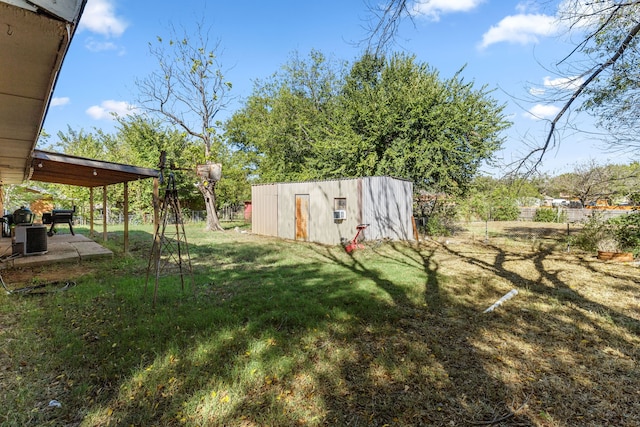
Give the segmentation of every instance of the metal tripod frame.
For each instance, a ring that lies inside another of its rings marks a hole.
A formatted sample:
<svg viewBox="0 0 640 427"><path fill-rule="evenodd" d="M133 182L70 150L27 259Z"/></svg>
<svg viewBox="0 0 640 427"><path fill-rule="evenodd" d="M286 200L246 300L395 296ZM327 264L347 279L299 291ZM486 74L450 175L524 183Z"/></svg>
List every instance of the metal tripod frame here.
<svg viewBox="0 0 640 427"><path fill-rule="evenodd" d="M195 289L191 264L182 214L173 172L169 172L167 179L167 184L165 189L164 198L160 200L161 208L160 220L156 226L152 248L149 260L145 290L146 294L152 268L155 273L155 283L153 299L153 308L156 304L160 274L171 261L178 265L181 282L181 287L184 292L184 277L183 264L186 264L191 281L191 287L195 294ZM175 231L167 231L167 224L175 224ZM164 180L162 173L160 178ZM183 262L183 257L187 258Z"/></svg>

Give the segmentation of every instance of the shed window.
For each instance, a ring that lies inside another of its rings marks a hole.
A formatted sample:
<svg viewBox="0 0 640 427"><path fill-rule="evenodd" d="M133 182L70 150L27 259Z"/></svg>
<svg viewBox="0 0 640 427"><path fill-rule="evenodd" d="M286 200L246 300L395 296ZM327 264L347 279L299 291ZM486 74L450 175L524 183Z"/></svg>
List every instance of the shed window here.
<svg viewBox="0 0 640 427"><path fill-rule="evenodd" d="M345 198L334 198L334 210L346 210L347 208L347 199Z"/></svg>

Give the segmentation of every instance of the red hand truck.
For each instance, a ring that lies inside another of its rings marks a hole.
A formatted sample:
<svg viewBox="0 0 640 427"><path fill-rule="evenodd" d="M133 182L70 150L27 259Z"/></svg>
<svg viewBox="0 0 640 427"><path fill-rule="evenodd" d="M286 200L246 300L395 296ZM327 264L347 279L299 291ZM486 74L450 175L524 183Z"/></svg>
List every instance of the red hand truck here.
<svg viewBox="0 0 640 427"><path fill-rule="evenodd" d="M345 249L347 253L351 253L352 252L356 249L363 249L364 247L362 244L358 243L358 239L362 231L367 228L370 224L360 224L356 226L357 232L356 234L349 244L346 245Z"/></svg>

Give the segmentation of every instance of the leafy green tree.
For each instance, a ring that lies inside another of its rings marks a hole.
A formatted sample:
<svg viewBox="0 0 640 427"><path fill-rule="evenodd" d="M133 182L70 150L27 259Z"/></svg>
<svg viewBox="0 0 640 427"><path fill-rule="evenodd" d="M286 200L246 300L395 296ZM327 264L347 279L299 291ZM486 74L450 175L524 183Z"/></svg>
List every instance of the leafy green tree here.
<svg viewBox="0 0 640 427"><path fill-rule="evenodd" d="M68 126L66 134L61 131L57 133L58 143L53 146L62 152L66 154L89 158L107 160L107 147L100 138L101 134L89 133L82 129L75 130Z"/></svg>
<svg viewBox="0 0 640 427"><path fill-rule="evenodd" d="M105 135L101 133L88 132L83 129L77 130L68 127L66 132L61 131L57 133L57 142L52 144L48 148L70 155L101 160L109 160L106 146L101 138ZM72 186L57 184L44 184L52 193L58 196L54 198L55 208L71 208L76 205L78 215L84 215L88 209L90 196L90 192L88 188L79 186ZM113 193L111 197L117 197Z"/></svg>
<svg viewBox="0 0 640 427"><path fill-rule="evenodd" d="M279 73L266 82L258 83L242 109L235 114L227 124L227 137L256 161L256 170L260 180L268 181L334 178L373 175L390 175L412 180L418 188L457 194L464 193L480 164L488 159L502 144L499 134L508 124L502 114L503 107L490 97L486 88L475 90L472 83L465 83L457 76L441 82L437 73L424 64L417 63L413 57L395 54L389 61L367 53L352 65L349 74L344 73L344 64L328 62L319 52L312 52L308 61L302 60L297 56Z"/></svg>
<svg viewBox="0 0 640 427"><path fill-rule="evenodd" d="M120 149L119 139L98 129L88 133L84 129L76 130L68 127L66 132L57 132L58 142L50 147L67 154L105 161L126 162ZM77 215L85 215L89 208L90 191L87 187L56 184L46 184L51 192L59 196L54 199L57 208L66 208L77 207ZM108 186L107 195L112 211L118 211L122 209L124 198L123 192L116 186ZM146 201L150 205L150 198Z"/></svg>
<svg viewBox="0 0 640 427"><path fill-rule="evenodd" d="M568 28L576 42L575 48L559 59L559 73L575 84L575 89L549 95L548 100L554 102L560 101L564 103L558 114L550 122L546 138L526 155L519 164L519 168L525 167L531 172L539 166L545 154L557 144L557 127L564 116L576 104L583 103L578 107L593 114L604 128L612 135L605 143L614 148L632 151L638 147L638 123L640 99L639 55L640 22L637 18L640 13L640 0L604 0L598 1L564 0L552 3L556 9L554 13L558 18L558 27ZM373 16L369 41L376 53L388 49L394 40L402 20L413 17L412 7L414 2L407 0L386 0L370 8ZM540 0L538 4L543 7L547 3Z"/></svg>
<svg viewBox="0 0 640 427"><path fill-rule="evenodd" d="M628 215L624 215L611 219L607 222L612 225L615 237L621 250L633 252L634 256L638 256L640 252L640 212L636 211Z"/></svg>
<svg viewBox="0 0 640 427"><path fill-rule="evenodd" d="M200 148L186 133L162 126L161 122L141 115L131 115L117 118L118 125L114 134L109 134L96 129L94 132L78 131L68 128L67 133L59 132L57 144L48 147L72 155L76 155L106 161L131 164L144 167L157 168L162 150L166 152L171 164L180 196L182 207L194 209L204 209L202 199L194 184L196 180L193 166L200 156ZM151 180L141 180L128 183L130 211L150 220L152 216L152 200L153 184ZM76 205L81 213L89 202L89 189L82 187L47 184L48 189L58 195L56 202L59 207L70 207ZM114 211L123 210L124 194L119 186L109 186L107 190L109 203Z"/></svg>
<svg viewBox="0 0 640 427"><path fill-rule="evenodd" d="M473 220L478 218L484 221L491 219L493 207L495 203L495 193L498 191L497 188L503 188L502 193L506 193L506 185L501 184L501 180L488 176L483 175L475 178L472 182L466 195L458 201L461 213L466 220Z"/></svg>
<svg viewBox="0 0 640 427"><path fill-rule="evenodd" d="M9 214L21 207L29 207L32 202L42 197L41 193L34 191L23 184L18 185L6 185L2 187L3 193L3 207ZM4 212L0 212L0 216L4 216ZM42 188L47 188L46 186L42 186Z"/></svg>
<svg viewBox="0 0 640 427"><path fill-rule="evenodd" d="M336 110L342 79L338 64L328 61L324 55L317 51L312 51L307 59L301 58L297 53L293 54L289 62L267 80L256 82L252 94L245 102L244 107L234 114L226 125L227 137L234 145L247 154L247 159L253 162L260 181L302 180L320 178L322 174L317 168L309 166L322 164L324 160L318 158L323 147L334 137L344 139L335 129L339 119L339 114ZM327 166L322 165L321 169L325 170Z"/></svg>
<svg viewBox="0 0 640 427"><path fill-rule="evenodd" d="M349 119L353 133L358 136L359 147L355 153L358 169L365 174L392 175L412 180L417 188L456 194L465 194L468 185L476 174L481 163L490 159L493 153L500 148L503 141L499 133L509 125L502 113L504 107L491 98L486 86L476 91L471 83L466 82L457 74L449 79L442 80L437 72L425 64L416 62L414 57L399 54L386 61L366 53L353 67L344 89L345 114Z"/></svg>
<svg viewBox="0 0 640 427"><path fill-rule="evenodd" d="M611 183L612 191L614 196L613 199L614 203L634 203L634 200L638 200L638 195L640 191L640 162L633 162L628 164L620 164L608 165L612 170L612 174L616 179Z"/></svg>
<svg viewBox="0 0 640 427"><path fill-rule="evenodd" d="M544 208L538 208L535 212L533 219L534 222L541 222L562 223L567 221L567 215L566 211L559 208L558 209Z"/></svg>
<svg viewBox="0 0 640 427"><path fill-rule="evenodd" d="M218 188L218 207L229 206L241 206L246 201L251 199L250 175L252 170L247 164L246 156L244 152L240 151L229 152L224 161L225 166L224 175L225 179L220 181Z"/></svg>
<svg viewBox="0 0 640 427"><path fill-rule="evenodd" d="M632 194L640 176L640 171L637 166L609 165L599 164L596 160L592 159L585 162L576 164L573 171L569 173L562 174L552 179L552 186L557 194L567 194L579 199L584 207L589 203L601 199L611 200Z"/></svg>
<svg viewBox="0 0 640 427"><path fill-rule="evenodd" d="M474 179L467 195L458 201L459 211L466 220L476 219L506 221L515 220L519 217L521 201L528 198L539 199L540 195L532 180L515 181L504 178L498 179L488 176L479 176Z"/></svg>
<svg viewBox="0 0 640 427"><path fill-rule="evenodd" d="M118 125L116 137L119 142L117 152L118 158L123 162L150 168L159 168L161 152L165 152L168 160L167 171L171 170L175 177L175 181L182 207L193 209L203 209L202 198L194 184L197 180L194 171L194 167L200 155L200 146L185 133L162 125L160 121L141 115L133 115L118 118ZM152 188L149 180L137 182L131 182L130 187L132 208L144 212L148 211L151 206L149 202L152 198Z"/></svg>
<svg viewBox="0 0 640 427"><path fill-rule="evenodd" d="M613 148L635 149L639 147L637 136L640 124L640 73L639 69L640 57L640 23L637 18L640 14L640 1L611 1L593 5L595 15L587 16L573 12L569 5L567 19L574 21L586 21L588 25L590 42L584 46L584 51L593 61L591 70L597 71L600 64L607 65L606 69L596 75L584 91L585 101L581 108L589 112L598 120L598 124L609 132L613 137L610 141Z"/></svg>

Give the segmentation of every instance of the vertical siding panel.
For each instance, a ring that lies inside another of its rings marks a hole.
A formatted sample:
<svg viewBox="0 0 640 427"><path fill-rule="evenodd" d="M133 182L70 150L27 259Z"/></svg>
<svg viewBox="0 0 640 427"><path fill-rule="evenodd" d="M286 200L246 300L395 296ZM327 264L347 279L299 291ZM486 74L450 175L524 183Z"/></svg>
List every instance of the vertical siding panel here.
<svg viewBox="0 0 640 427"><path fill-rule="evenodd" d="M253 205L252 228L254 233L290 239L296 239L295 231L296 195L309 195L309 241L327 244L338 244L343 240L351 240L356 232L356 226L361 223L370 224L363 234L366 240L385 238L397 240L413 240L413 230L411 222L413 198L411 182L388 177L369 177L365 178L258 185L252 186L252 201ZM333 220L334 198L347 198L347 214L345 220L337 221Z"/></svg>
<svg viewBox="0 0 640 427"><path fill-rule="evenodd" d="M363 222L371 224L365 233L367 239L389 238L395 240L413 240L413 229L411 221L412 211L412 182L388 177L368 177L363 179Z"/></svg>
<svg viewBox="0 0 640 427"><path fill-rule="evenodd" d="M357 213L357 221L359 224L366 223L364 219L363 204L363 181L362 177L357 179L356 193Z"/></svg>
<svg viewBox="0 0 640 427"><path fill-rule="evenodd" d="M326 244L339 244L342 239L351 239L355 232L355 227L359 222L358 202L357 197L357 180L353 179L335 180L289 183L278 183L278 237L295 240L295 211L296 207L295 200L296 196L309 194L309 241ZM347 219L343 221L333 221L334 199L342 197L347 199Z"/></svg>
<svg viewBox="0 0 640 427"><path fill-rule="evenodd" d="M357 187L357 179L343 179L341 180L334 180L314 182L312 187L309 189L311 197L311 216L310 239L312 241L327 244L339 244L342 239L351 239L355 233L355 228L359 221L359 205ZM346 198L346 220L333 220L334 203L336 198Z"/></svg>
<svg viewBox="0 0 640 427"><path fill-rule="evenodd" d="M278 183L278 235L280 238L295 240L295 231L296 195L309 194L305 184L306 183ZM310 209L310 216L314 214Z"/></svg>
<svg viewBox="0 0 640 427"><path fill-rule="evenodd" d="M256 185L252 186L252 232L256 234L271 236L278 236L278 189L276 184L267 184L265 185Z"/></svg>
<svg viewBox="0 0 640 427"><path fill-rule="evenodd" d="M363 178L362 192L363 202L363 223L369 224L369 227L365 230L364 234L367 240L377 239L386 237L386 232L389 226L389 220L384 205L386 201L382 199L385 197L380 180L369 177Z"/></svg>

